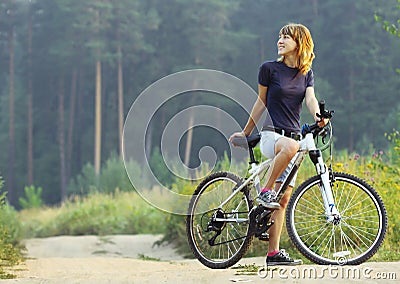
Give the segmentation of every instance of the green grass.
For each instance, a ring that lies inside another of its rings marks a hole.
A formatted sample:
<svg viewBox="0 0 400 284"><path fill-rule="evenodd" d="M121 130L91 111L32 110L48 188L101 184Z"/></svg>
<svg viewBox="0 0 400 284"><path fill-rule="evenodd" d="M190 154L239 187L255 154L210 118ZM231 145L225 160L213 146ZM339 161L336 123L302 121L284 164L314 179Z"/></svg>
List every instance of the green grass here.
<svg viewBox="0 0 400 284"><path fill-rule="evenodd" d="M158 258L150 257L143 254L138 254L138 258L141 260L148 261L160 261L160 259Z"/></svg>
<svg viewBox="0 0 400 284"><path fill-rule="evenodd" d="M60 235L101 235L124 234L159 234L164 232L168 215L149 205L135 192L121 192L117 191L112 194L94 194L84 197L75 196L59 207L48 207L37 209L30 209L19 212L19 219L23 227L24 235L26 238L55 236Z"/></svg>
<svg viewBox="0 0 400 284"><path fill-rule="evenodd" d="M231 267L231 269L235 270L235 275L257 275L258 272L261 267L262 269L262 266L256 265L254 262L253 264L249 264L243 265L240 264L236 266Z"/></svg>

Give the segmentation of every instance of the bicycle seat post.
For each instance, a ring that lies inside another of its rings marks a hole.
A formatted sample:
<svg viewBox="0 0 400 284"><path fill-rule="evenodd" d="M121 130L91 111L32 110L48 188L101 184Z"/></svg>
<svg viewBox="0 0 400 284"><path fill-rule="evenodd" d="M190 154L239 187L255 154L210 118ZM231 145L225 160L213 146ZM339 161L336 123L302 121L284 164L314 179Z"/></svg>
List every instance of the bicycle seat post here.
<svg viewBox="0 0 400 284"><path fill-rule="evenodd" d="M250 165L254 164L258 164L258 162L259 161L255 160L254 151L252 147L249 147L249 153L250 159L249 163Z"/></svg>
<svg viewBox="0 0 400 284"><path fill-rule="evenodd" d="M258 164L258 161L256 161L254 156L254 152L253 148L257 145L260 140L261 137L260 134L255 134L247 137L248 151L249 149L250 162L248 163L253 164Z"/></svg>

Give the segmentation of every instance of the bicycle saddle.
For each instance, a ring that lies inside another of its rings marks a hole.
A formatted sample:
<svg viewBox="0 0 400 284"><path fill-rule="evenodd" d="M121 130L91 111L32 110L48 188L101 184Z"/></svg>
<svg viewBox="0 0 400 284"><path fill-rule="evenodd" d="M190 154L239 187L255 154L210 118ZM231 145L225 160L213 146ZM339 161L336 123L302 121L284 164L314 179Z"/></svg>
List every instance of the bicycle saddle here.
<svg viewBox="0 0 400 284"><path fill-rule="evenodd" d="M261 135L259 134L254 134L247 137L236 137L232 140L232 144L235 146L241 147L247 149L250 147L251 149L255 147L257 145L261 138Z"/></svg>
<svg viewBox="0 0 400 284"><path fill-rule="evenodd" d="M258 132L257 134L253 134L247 137L246 136L247 143L250 148L254 148L259 142L261 138L261 136Z"/></svg>

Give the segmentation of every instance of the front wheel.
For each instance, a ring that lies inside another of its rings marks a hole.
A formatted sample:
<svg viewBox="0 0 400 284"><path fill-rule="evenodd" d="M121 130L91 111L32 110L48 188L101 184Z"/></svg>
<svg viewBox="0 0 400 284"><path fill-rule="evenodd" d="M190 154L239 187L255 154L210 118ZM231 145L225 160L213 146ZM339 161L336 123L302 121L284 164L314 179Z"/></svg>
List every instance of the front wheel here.
<svg viewBox="0 0 400 284"><path fill-rule="evenodd" d="M326 216L320 190L321 181L319 176L313 177L303 183L292 195L287 208L286 223L289 236L299 251L310 260L319 264L342 264L356 265L366 261L376 253L383 241L387 228L387 213L381 198L373 188L364 181L354 176L344 173L333 173L332 190L337 209L340 214L340 219L333 222L328 222Z"/></svg>
<svg viewBox="0 0 400 284"><path fill-rule="evenodd" d="M226 172L217 172L205 178L197 187L190 202L186 219L186 231L189 245L195 256L199 261L208 267L215 269L221 269L230 267L240 260L249 247L253 237L249 216L249 212L252 208L252 204L247 187L239 191L227 202L225 202L230 195L242 184L242 179L234 174Z"/></svg>

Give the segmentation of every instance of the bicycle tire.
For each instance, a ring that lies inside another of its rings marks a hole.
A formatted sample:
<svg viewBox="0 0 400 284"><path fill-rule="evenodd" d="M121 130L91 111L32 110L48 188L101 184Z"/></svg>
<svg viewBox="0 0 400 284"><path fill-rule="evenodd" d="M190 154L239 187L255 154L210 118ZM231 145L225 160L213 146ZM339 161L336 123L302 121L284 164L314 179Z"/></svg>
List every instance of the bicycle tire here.
<svg viewBox="0 0 400 284"><path fill-rule="evenodd" d="M252 201L249 195L248 187L244 187L242 191L235 196L227 205L222 208L224 216L235 216L239 219L247 218L248 222L232 223L215 223L214 225L221 230L221 234L216 237L216 245L210 245L209 241L216 233L215 231L207 232L205 222L210 222L210 215L217 211L214 204L219 204L229 196L233 190L242 184L243 180L235 174L223 171L212 174L206 177L197 187L191 199L186 218L186 232L189 246L197 259L206 266L213 269L225 269L237 263L247 251L254 235L248 212L252 209ZM238 237L243 237L236 241L234 240ZM234 206L234 210L228 207Z"/></svg>
<svg viewBox="0 0 400 284"><path fill-rule="evenodd" d="M319 186L321 177L315 176L302 183L294 192L288 204L286 218L286 224L289 237L299 251L307 258L316 264L343 265L357 265L366 261L376 253L384 240L387 228L387 214L382 200L374 188L359 178L349 174L333 172L334 179L331 183L336 206L341 216L340 224L327 223Z"/></svg>

